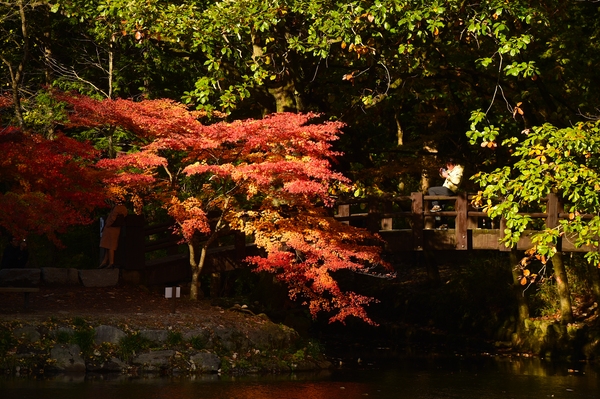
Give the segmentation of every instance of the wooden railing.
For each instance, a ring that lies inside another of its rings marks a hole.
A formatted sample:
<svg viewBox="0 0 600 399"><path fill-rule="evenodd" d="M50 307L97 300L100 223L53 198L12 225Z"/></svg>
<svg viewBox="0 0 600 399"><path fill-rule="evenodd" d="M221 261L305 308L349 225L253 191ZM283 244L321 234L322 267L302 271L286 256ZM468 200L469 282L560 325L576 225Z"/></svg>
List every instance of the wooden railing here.
<svg viewBox="0 0 600 399"><path fill-rule="evenodd" d="M387 249L393 251L452 250L488 250L511 251L500 240L504 235L506 224L505 219L491 220L485 212L471 205L472 194L462 193L456 196L431 196L413 192L410 196L403 196L386 199L374 199L338 202L334 217L338 220L376 232L386 241ZM568 217L556 195L552 194L545 199L546 212L535 212L527 213L531 218L540 220L541 227L556 227L560 220ZM576 248L571 237L563 236L558 242L558 250L565 252L587 252L594 249L587 246ZM517 247L520 251L531 247L531 235L536 231L532 230L523 233ZM454 209L431 213L431 204L433 200L442 201ZM449 228L445 230L436 229L435 217L440 217L448 221Z"/></svg>
<svg viewBox="0 0 600 399"><path fill-rule="evenodd" d="M413 193L409 196L346 201L338 201L334 217L338 220L355 226L364 227L380 235L385 241L387 250L391 252L434 250L486 250L511 251L501 241L506 225L503 219L491 220L485 212L470 205L472 196L462 193L456 196L431 196L420 193ZM148 277L149 281L170 279L181 279L189 274L189 261L186 253L181 253L177 236L171 235L169 223L148 227L141 216L132 215L127 217L117 253L117 263L125 265L127 270L143 270L149 273L166 273L166 277ZM216 259L242 259L249 247L253 250L252 244L247 244L244 235L237 234L215 244L208 252ZM529 216L538 222L538 228L556 227L561 219L568 217L556 195L549 195L545 201L545 212L530 212ZM559 239L558 250L565 252L587 252L596 249L588 247L576 248L571 237L563 236ZM520 251L531 247L532 230L523 233L517 247ZM429 211L433 200L442 201L447 205L446 210L434 213ZM450 227L446 230L435 229L435 217L443 217ZM223 268L217 262L206 270ZM147 256L154 251L157 256Z"/></svg>

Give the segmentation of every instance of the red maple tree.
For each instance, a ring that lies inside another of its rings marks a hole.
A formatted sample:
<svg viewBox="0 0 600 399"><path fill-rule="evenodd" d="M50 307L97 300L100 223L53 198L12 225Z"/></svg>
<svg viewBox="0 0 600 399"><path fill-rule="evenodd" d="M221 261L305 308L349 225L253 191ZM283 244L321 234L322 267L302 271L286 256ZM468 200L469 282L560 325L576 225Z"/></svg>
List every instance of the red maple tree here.
<svg viewBox="0 0 600 399"><path fill-rule="evenodd" d="M24 238L31 234L47 236L50 240L60 245L56 234L64 231L70 226L87 224L93 221L91 216L94 210L105 205L102 177L105 173L94 167L99 154L91 145L74 140L59 134L52 141L34 133L26 133L15 127L6 127L0 130L0 208L0 226L10 234L18 238Z"/></svg>
<svg viewBox="0 0 600 399"><path fill-rule="evenodd" d="M79 126L114 124L129 130L146 143L139 151L100 161L99 166L117 173L107 182L135 197L159 200L176 222L178 231L188 245L192 277L191 299L197 298L198 280L210 245L220 236L235 231L243 232L265 251L266 255L246 258L257 270L270 272L289 285L291 297L301 297L306 300L313 315L321 311L329 312L331 321L343 321L351 315L372 323L364 307L375 299L341 289L335 277L336 271L351 270L369 274L373 265L382 265L379 246L367 244L374 239L367 232L336 221L331 216L328 208L334 204L330 192L350 184L346 178L332 169L331 162L339 154L331 149L342 125L336 122L316 122L318 115L284 113L271 115L261 120L226 122L204 125L197 120L200 114L188 111L183 105L169 100L150 100L135 102L121 99L98 101L85 97L62 97L72 104L72 124ZM217 216L209 220L209 213Z"/></svg>

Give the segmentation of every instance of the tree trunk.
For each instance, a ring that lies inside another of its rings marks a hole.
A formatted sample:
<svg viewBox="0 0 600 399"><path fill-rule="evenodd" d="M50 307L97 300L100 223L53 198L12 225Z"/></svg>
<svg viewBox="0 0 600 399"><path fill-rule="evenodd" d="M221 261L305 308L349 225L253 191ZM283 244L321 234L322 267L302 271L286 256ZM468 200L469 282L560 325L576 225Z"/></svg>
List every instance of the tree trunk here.
<svg viewBox="0 0 600 399"><path fill-rule="evenodd" d="M190 300L197 300L198 296L198 287L200 271L199 265L196 261L195 248L193 242L188 242L189 256L189 261L192 273L191 279L190 296Z"/></svg>
<svg viewBox="0 0 600 399"><path fill-rule="evenodd" d="M193 244L197 237L192 238L188 244L190 251L190 265L192 269L192 279L190 293L190 300L198 300L198 288L200 284L199 278L206 260L208 249L211 245L222 233L223 219L223 215L228 207L229 202L229 198L227 198L222 209L222 213L215 227L213 232L203 244L202 242L200 258L196 264L195 255L195 248Z"/></svg>
<svg viewBox="0 0 600 399"><path fill-rule="evenodd" d="M298 111L298 107L296 103L295 88L293 81L289 80L280 85L273 87L268 88L268 92L271 94L275 101L276 107L276 112L294 112Z"/></svg>
<svg viewBox="0 0 600 399"><path fill-rule="evenodd" d="M198 300L198 289L200 286L200 282L199 278L201 274L206 258L208 247L212 240L210 240L202 246L200 258L196 264L193 246L189 244L188 245L190 248L190 265L192 269L192 277L190 293L190 300Z"/></svg>
<svg viewBox="0 0 600 399"><path fill-rule="evenodd" d="M21 29L23 37L23 53L20 61L16 68L14 68L10 61L1 54L0 53L0 58L7 66L10 74L13 105L16 118L20 127L24 129L25 125L21 104L21 100L20 89L24 78L25 66L28 61L29 55L29 40L25 10L25 6L22 0L18 0L17 4L19 8L19 13L21 20Z"/></svg>
<svg viewBox="0 0 600 399"><path fill-rule="evenodd" d="M303 108L301 99L296 87L294 76L296 76L294 69L294 62L291 60L283 64L285 70L281 73L276 81L271 82L267 82L266 89L275 102L276 112L302 112ZM257 35L253 30L251 33L252 47L252 57L253 61L258 62L264 55L262 47L260 34ZM292 53L287 55L291 57Z"/></svg>
<svg viewBox="0 0 600 399"><path fill-rule="evenodd" d="M112 35L110 41L109 45L108 64L108 89L107 93L109 99L112 99L113 95L114 61L114 49L115 35Z"/></svg>
<svg viewBox="0 0 600 399"><path fill-rule="evenodd" d="M523 329L525 322L529 317L529 309L527 299L524 294L523 286L521 285L519 273L516 266L519 262L519 258L518 254L516 250L512 250L509 255L509 260L511 271L513 278L513 291L517 300L518 312L518 318L517 333L520 333Z"/></svg>
<svg viewBox="0 0 600 399"><path fill-rule="evenodd" d="M44 56L45 64L44 72L44 76L45 84L49 86L52 84L53 79L53 75L51 66L52 58L53 58L51 44L52 46L52 36L51 34L52 30L50 14L50 10L49 7L45 7L43 11L44 22L42 39Z"/></svg>
<svg viewBox="0 0 600 399"><path fill-rule="evenodd" d="M396 128L397 144L399 146L403 146L404 134L404 132L400 123L398 114L395 114L394 116L396 124L397 130Z"/></svg>
<svg viewBox="0 0 600 399"><path fill-rule="evenodd" d="M556 279L560 303L561 319L562 323L570 323L574 321L571 304L570 291L567 277L562 256L562 253L558 252L552 257L552 262Z"/></svg>

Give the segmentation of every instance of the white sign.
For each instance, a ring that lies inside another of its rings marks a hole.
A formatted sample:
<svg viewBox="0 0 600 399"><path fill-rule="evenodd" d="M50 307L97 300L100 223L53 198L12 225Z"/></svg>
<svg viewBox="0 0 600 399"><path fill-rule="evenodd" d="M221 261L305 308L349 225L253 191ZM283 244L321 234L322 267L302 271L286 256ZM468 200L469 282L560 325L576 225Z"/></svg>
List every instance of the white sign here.
<svg viewBox="0 0 600 399"><path fill-rule="evenodd" d="M165 298L173 298L173 288L175 288L175 297L178 298L180 297L180 287L165 287Z"/></svg>

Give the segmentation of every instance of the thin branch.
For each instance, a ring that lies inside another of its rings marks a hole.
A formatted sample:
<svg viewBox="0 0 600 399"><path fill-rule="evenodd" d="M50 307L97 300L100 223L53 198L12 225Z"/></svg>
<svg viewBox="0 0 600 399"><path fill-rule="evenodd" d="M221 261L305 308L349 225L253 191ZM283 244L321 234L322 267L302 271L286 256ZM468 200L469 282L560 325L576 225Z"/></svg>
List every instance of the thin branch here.
<svg viewBox="0 0 600 399"><path fill-rule="evenodd" d="M309 82L312 83L316 80L316 79L319 68L321 62L321 58L320 58L315 69L315 72L311 81Z"/></svg>
<svg viewBox="0 0 600 399"><path fill-rule="evenodd" d="M78 81L87 84L103 95L104 97L109 98L109 95L105 91L98 87L94 84L86 79L82 78L75 70L72 66L68 68L60 64L53 58L49 58L48 61L49 66L57 73L64 77L65 77L74 81Z"/></svg>
<svg viewBox="0 0 600 399"><path fill-rule="evenodd" d="M490 110L494 104L496 95L499 87L500 87L500 80L503 62L503 58L501 53L496 53L499 55L500 61L498 69L498 75L496 85L492 99L492 100L488 108L485 113L487 115Z"/></svg>
<svg viewBox="0 0 600 399"><path fill-rule="evenodd" d="M387 87L385 91L384 95L387 95L388 92L391 84L391 77L388 69L383 62L379 62L385 70L386 71L387 79Z"/></svg>
<svg viewBox="0 0 600 399"><path fill-rule="evenodd" d="M581 110L578 109L578 111L577 115L578 115L588 120L595 121L596 121L600 120L600 115L587 115L582 113ZM596 108L596 111L600 112L600 109Z"/></svg>

